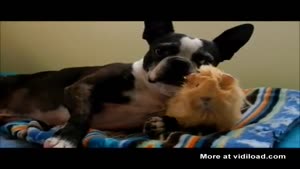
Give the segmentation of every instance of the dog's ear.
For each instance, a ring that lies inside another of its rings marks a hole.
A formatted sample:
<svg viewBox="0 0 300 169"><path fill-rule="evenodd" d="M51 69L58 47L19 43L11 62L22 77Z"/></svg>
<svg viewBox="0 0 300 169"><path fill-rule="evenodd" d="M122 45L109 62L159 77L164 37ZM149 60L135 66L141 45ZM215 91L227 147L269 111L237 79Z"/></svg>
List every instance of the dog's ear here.
<svg viewBox="0 0 300 169"><path fill-rule="evenodd" d="M254 26L251 24L247 24L249 23L245 24L242 24L234 27L225 31L218 36L213 41L218 48L220 56L219 60L217 61L221 62L225 60L230 60L233 55L242 47L246 44L252 35L254 30Z"/></svg>
<svg viewBox="0 0 300 169"><path fill-rule="evenodd" d="M174 29L172 21L144 21L144 26L143 39L144 39L150 44L155 40L160 37L169 33L175 32L174 31Z"/></svg>

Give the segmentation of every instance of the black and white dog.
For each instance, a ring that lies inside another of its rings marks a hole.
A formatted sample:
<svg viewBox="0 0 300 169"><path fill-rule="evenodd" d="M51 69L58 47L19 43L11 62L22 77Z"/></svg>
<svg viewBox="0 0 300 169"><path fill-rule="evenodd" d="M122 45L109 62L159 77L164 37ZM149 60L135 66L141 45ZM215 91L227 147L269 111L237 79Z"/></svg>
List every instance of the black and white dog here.
<svg viewBox="0 0 300 169"><path fill-rule="evenodd" d="M254 27L250 24L243 24L227 30L211 41L191 37L187 35L174 32L172 21L144 21L145 26L143 36L149 45L149 49L143 58L133 63L115 63L97 67L85 67L69 68L56 71L48 71L31 74L19 75L0 79L0 115L17 118L28 117L42 121L51 126L66 124L54 137L47 139L43 147L54 148L68 148L81 146L81 139L86 135L88 128L96 128L101 130L114 131L130 131L136 129L142 131L145 122L149 117L160 114L165 109L167 100L172 96L184 81L184 76L196 71L201 65L210 64L216 66L225 60L230 60L239 49L246 44L252 35Z"/></svg>

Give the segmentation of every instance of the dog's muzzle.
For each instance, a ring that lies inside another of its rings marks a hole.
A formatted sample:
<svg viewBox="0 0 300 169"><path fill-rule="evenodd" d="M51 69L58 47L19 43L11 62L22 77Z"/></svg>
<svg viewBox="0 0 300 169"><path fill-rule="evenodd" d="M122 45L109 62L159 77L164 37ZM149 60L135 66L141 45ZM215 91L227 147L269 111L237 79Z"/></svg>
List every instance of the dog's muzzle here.
<svg viewBox="0 0 300 169"><path fill-rule="evenodd" d="M149 73L148 80L150 83L154 83L159 82L165 83L173 85L180 85L184 81L184 77L189 74L195 71L194 70L192 63L187 60L175 57L174 58L170 58L162 63L161 63L156 67Z"/></svg>

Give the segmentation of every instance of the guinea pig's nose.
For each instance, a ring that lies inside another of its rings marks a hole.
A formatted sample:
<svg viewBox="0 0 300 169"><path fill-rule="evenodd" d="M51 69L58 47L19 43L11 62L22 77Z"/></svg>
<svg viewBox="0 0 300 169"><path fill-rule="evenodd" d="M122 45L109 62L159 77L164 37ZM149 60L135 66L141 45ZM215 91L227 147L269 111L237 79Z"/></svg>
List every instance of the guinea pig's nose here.
<svg viewBox="0 0 300 169"><path fill-rule="evenodd" d="M207 103L212 100L211 99L210 97L202 97L200 98L203 102Z"/></svg>

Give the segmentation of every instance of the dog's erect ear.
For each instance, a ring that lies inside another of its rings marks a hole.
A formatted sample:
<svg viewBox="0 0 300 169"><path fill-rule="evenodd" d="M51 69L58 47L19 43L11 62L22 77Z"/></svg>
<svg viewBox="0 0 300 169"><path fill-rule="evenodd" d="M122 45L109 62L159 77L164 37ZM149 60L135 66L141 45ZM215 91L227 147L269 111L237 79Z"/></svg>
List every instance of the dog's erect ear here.
<svg viewBox="0 0 300 169"><path fill-rule="evenodd" d="M254 26L251 24L247 24L244 24L237 26L234 27L225 31L213 40L213 41L217 46L219 50L220 54L219 62L221 62L225 60L230 60L233 55L242 47L246 44L252 35L254 30Z"/></svg>
<svg viewBox="0 0 300 169"><path fill-rule="evenodd" d="M174 32L173 24L172 21L144 21L144 26L143 39L148 40L146 41L150 44L155 40L160 37L169 33Z"/></svg>

